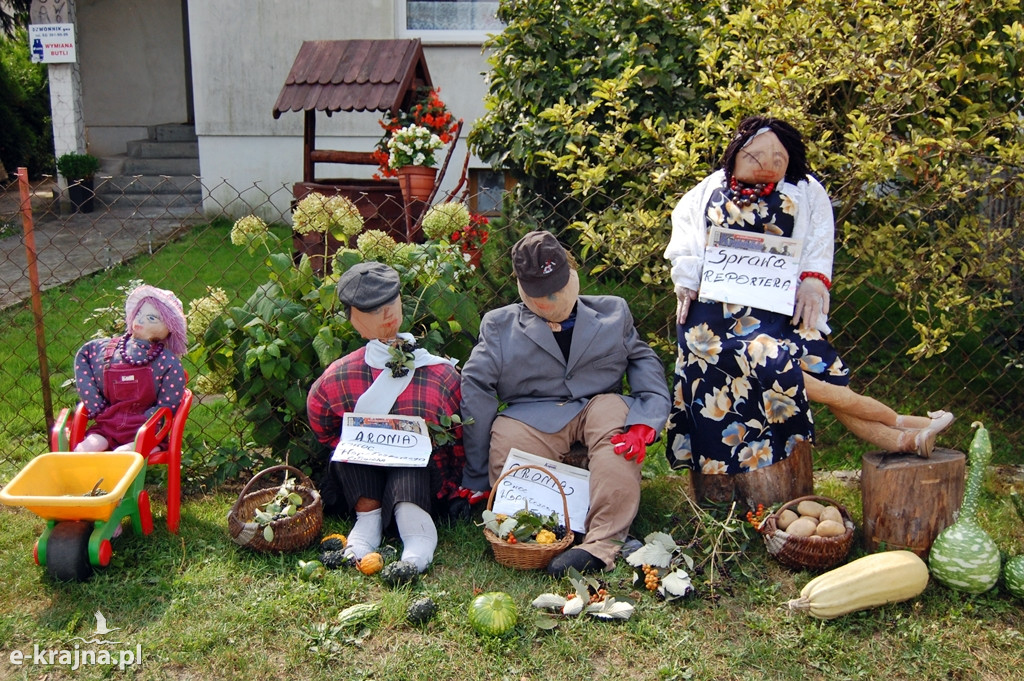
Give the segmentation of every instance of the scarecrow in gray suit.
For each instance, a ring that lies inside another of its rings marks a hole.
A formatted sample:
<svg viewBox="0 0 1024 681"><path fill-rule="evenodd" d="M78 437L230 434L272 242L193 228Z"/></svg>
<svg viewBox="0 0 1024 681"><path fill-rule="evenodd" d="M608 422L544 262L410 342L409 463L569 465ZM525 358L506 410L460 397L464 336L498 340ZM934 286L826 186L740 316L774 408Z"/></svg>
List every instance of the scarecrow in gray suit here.
<svg viewBox="0 0 1024 681"><path fill-rule="evenodd" d="M590 505L583 542L551 560L548 573L561 577L571 566L584 573L611 568L639 506L641 471L647 445L654 441L666 422L671 407L664 367L654 351L639 337L626 301L616 296L579 296L579 279L570 255L548 231L529 232L511 250L521 301L489 312L482 319L479 339L462 371L462 408L466 462L463 472L463 488L475 491L487 490L496 482L512 447L549 459L561 460L577 441L587 448L586 465L590 472ZM628 381L629 393L624 395L624 380Z"/></svg>

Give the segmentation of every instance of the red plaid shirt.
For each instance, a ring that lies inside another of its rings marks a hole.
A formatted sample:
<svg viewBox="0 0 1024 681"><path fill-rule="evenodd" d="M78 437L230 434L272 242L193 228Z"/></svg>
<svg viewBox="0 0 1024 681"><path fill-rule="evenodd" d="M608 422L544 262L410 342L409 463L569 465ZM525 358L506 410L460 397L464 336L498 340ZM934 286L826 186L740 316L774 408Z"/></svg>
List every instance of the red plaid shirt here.
<svg viewBox="0 0 1024 681"><path fill-rule="evenodd" d="M333 362L313 384L307 398L307 414L310 425L319 441L333 450L340 438L343 414L354 410L357 399L368 389L380 371L365 364L365 346ZM460 375L453 365L440 364L416 368L411 383L399 396L390 413L398 415L422 417L426 422L437 424L441 415L450 416L459 412L461 398ZM461 482L463 464L465 459L462 443L462 427L454 429L455 445L435 446L431 458L432 465L440 472L440 488L437 493L438 498L450 498Z"/></svg>

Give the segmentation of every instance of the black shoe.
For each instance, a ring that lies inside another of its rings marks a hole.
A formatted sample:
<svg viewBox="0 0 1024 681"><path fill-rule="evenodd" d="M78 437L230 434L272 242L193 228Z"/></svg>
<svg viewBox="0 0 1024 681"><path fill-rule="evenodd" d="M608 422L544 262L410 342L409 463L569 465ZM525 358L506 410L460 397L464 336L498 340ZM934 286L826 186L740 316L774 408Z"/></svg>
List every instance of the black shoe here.
<svg viewBox="0 0 1024 681"><path fill-rule="evenodd" d="M605 563L581 548L571 548L552 559L547 568L548 575L558 578L564 576L570 568L574 568L582 574L598 572L604 569Z"/></svg>

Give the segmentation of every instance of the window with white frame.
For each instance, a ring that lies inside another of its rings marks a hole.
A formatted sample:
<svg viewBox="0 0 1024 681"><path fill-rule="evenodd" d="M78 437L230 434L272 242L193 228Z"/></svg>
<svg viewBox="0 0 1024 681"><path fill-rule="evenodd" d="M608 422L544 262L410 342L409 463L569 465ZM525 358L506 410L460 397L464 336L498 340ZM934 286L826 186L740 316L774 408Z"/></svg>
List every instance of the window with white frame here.
<svg viewBox="0 0 1024 681"><path fill-rule="evenodd" d="M505 25L495 16L500 2L496 0L396 0L396 12L398 36L405 38L419 38L425 43L459 43L480 44L489 34L501 32Z"/></svg>

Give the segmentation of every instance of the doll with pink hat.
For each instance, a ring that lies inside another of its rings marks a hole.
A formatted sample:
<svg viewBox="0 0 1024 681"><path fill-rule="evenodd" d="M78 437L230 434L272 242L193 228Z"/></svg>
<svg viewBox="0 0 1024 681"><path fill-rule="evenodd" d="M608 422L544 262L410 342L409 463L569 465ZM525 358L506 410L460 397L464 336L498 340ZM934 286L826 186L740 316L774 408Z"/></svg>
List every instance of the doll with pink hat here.
<svg viewBox="0 0 1024 681"><path fill-rule="evenodd" d="M80 348L75 359L75 380L78 393L92 422L76 451L95 452L132 449L137 431L159 407L177 408L184 392L186 377L180 358L187 350L186 323L181 302L171 291L143 284L128 294L125 307L126 332L120 337L93 339Z"/></svg>

